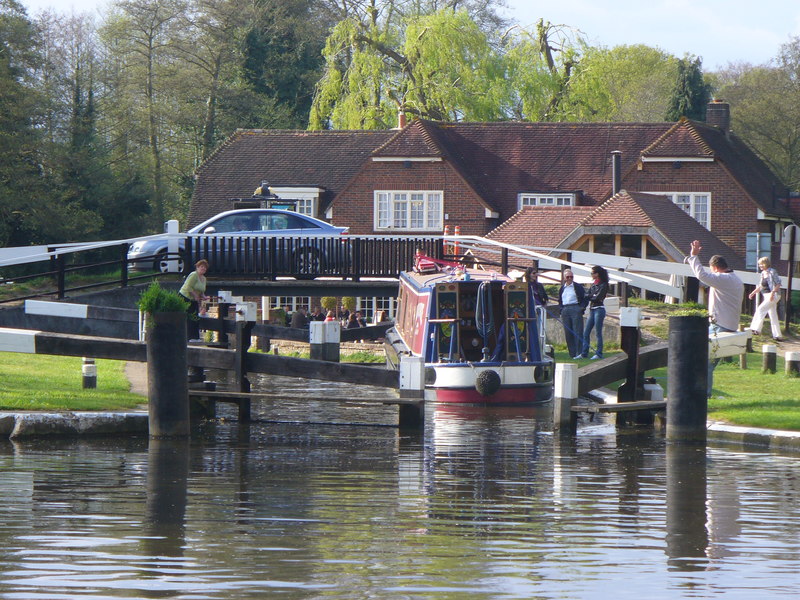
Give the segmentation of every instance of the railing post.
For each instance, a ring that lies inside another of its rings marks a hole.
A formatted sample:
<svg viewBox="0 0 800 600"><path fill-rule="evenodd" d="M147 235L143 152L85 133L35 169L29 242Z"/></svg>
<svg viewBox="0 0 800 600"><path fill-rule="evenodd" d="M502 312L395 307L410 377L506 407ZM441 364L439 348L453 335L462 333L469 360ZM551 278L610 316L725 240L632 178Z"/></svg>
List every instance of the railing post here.
<svg viewBox="0 0 800 600"><path fill-rule="evenodd" d="M128 287L128 262L127 257L128 245L124 244L120 246L120 262L121 268L120 287Z"/></svg>
<svg viewBox="0 0 800 600"><path fill-rule="evenodd" d="M55 258L57 286L57 296L59 300L65 298L65 264L64 255L57 255Z"/></svg>
<svg viewBox="0 0 800 600"><path fill-rule="evenodd" d="M353 240L352 248L353 260L353 281L359 281L361 276L362 264L362 240L358 237Z"/></svg>

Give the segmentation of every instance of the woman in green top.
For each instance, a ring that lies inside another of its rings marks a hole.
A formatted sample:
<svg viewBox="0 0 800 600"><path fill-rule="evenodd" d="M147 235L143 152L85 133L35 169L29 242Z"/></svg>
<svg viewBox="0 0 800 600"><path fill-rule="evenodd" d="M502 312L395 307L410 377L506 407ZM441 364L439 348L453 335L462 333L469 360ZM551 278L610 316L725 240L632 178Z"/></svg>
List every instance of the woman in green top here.
<svg viewBox="0 0 800 600"><path fill-rule="evenodd" d="M205 295L206 285L206 279L205 274L209 268L209 264L204 258L195 263L195 270L187 276L179 292L189 303L187 310L188 315L187 332L187 338L190 340L200 338L199 325L199 315L205 316L206 309L202 302L208 299Z"/></svg>

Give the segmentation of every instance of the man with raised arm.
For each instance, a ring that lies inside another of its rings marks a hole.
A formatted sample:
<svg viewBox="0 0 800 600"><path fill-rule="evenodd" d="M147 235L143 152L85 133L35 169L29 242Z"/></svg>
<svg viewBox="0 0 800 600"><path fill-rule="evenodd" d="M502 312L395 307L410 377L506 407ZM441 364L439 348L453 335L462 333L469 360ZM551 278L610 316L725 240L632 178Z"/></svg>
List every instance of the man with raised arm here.
<svg viewBox="0 0 800 600"><path fill-rule="evenodd" d="M744 285L742 281L728 266L726 259L720 255L713 255L709 261L709 271L702 266L699 257L702 246L698 240L694 240L691 244L690 254L687 260L696 278L709 287L709 334L713 335L719 332L734 332L738 330L739 322L744 291ZM710 398L713 384L713 371L720 359L709 360L707 392Z"/></svg>

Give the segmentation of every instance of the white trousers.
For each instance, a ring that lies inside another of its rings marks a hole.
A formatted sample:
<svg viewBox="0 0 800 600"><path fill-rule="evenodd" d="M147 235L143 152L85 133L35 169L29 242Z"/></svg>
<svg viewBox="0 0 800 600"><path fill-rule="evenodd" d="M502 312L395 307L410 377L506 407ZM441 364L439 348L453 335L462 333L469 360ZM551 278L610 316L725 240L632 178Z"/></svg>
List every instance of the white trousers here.
<svg viewBox="0 0 800 600"><path fill-rule="evenodd" d="M749 328L760 334L765 316L769 316L773 339L781 336L781 328L779 320L777 308L780 297L777 293L774 299L770 300L768 295L762 296L765 298L758 305L755 311L753 319Z"/></svg>

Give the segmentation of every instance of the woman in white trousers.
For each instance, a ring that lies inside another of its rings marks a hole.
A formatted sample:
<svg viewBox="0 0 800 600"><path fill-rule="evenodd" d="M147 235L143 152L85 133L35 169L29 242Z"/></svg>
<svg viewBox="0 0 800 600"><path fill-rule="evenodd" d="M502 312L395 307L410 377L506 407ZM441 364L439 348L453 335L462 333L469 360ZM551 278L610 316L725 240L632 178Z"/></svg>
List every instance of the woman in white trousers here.
<svg viewBox="0 0 800 600"><path fill-rule="evenodd" d="M757 264L761 270L761 277L760 284L748 295L751 300L761 291L763 298L756 308L750 327L754 335L760 334L765 316L769 316L772 334L773 338L777 341L781 341L781 331L777 308L780 297L780 289L781 285L780 278L775 270L771 266L770 257L760 257Z"/></svg>

